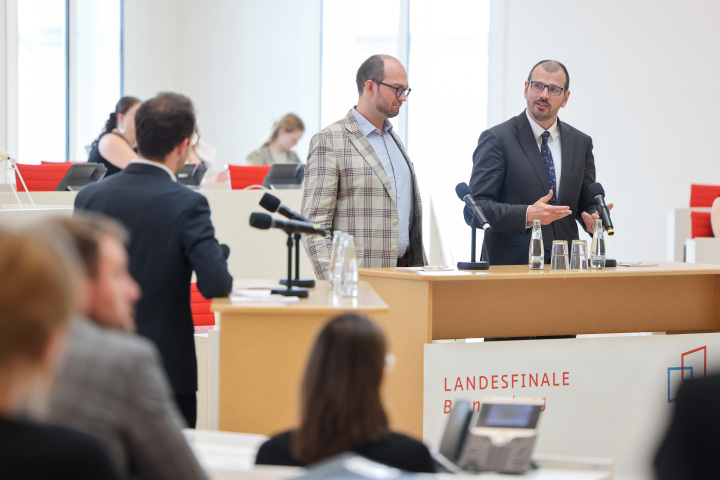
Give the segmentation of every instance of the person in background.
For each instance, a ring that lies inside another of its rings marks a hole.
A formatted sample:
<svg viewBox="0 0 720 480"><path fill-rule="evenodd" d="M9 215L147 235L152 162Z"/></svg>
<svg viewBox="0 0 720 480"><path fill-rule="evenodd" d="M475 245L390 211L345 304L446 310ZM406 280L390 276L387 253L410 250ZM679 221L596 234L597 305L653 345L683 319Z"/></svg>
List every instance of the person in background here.
<svg viewBox="0 0 720 480"><path fill-rule="evenodd" d="M295 146L304 133L305 128L301 119L296 114L288 113L275 124L271 136L260 148L249 154L247 158L249 165L271 165L275 163L282 163L299 164L300 161L296 153L290 149Z"/></svg>
<svg viewBox="0 0 720 480"><path fill-rule="evenodd" d="M434 463L426 446L421 442L390 430L387 417L380 398L380 389L386 366L393 362L386 362L386 341L382 330L366 317L353 313L345 313L334 318L321 330L313 346L302 381L300 400L300 425L297 429L276 435L262 445L257 453L256 464L303 466L315 463L341 453L352 451L369 459L393 467L412 472L435 472Z"/></svg>
<svg viewBox="0 0 720 480"><path fill-rule="evenodd" d="M75 209L98 212L120 221L129 231L131 236L128 246L131 274L141 287L143 295L138 303L136 320L138 333L153 341L162 355L166 372L174 391L176 402L189 427L195 427L197 412L197 367L194 338L194 329L190 300L190 286L194 271L200 293L206 298L227 297L232 288L232 277L227 269L228 247L217 242L207 198L177 183L176 176L188 158L195 131L195 111L191 99L179 94L164 92L144 102L137 112L136 121L139 157L118 174L88 186L79 192L75 200Z"/></svg>
<svg viewBox="0 0 720 480"><path fill-rule="evenodd" d="M98 439L108 448L115 466L126 478L162 480L202 480L206 477L182 433L184 423L173 401L169 383L163 371L158 351L150 341L135 334L135 304L141 295L140 288L128 271L128 255L124 245L128 235L126 230L118 223L100 214L75 214L74 219L60 218L48 220L41 228L51 228L69 235L82 259L82 279L87 295L69 329L67 350L52 392L46 420L82 431Z"/></svg>
<svg viewBox="0 0 720 480"><path fill-rule="evenodd" d="M137 144L135 133L135 114L141 103L138 98L127 96L122 98L116 103L115 111L111 113L101 134L90 146L89 163L99 163L105 165L107 169L106 177L114 174L125 168L133 159L137 158L136 148Z"/></svg>
<svg viewBox="0 0 720 480"><path fill-rule="evenodd" d="M82 433L62 427L37 424L20 418L42 406L64 348L65 331L77 299L75 270L69 250L64 255L54 246L62 240L54 237L52 245L37 234L0 232L0 471L3 479L48 479L101 480L119 478L103 446L96 440Z"/></svg>
<svg viewBox="0 0 720 480"><path fill-rule="evenodd" d="M714 201L712 205L711 212L711 223L713 235L715 237L720 237L720 197L717 197Z"/></svg>

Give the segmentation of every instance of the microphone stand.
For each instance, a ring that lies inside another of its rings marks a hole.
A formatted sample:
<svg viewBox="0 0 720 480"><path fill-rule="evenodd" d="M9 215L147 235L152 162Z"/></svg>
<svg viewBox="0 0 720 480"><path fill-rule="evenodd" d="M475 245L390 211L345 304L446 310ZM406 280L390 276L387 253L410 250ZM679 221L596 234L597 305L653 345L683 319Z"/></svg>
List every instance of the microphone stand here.
<svg viewBox="0 0 720 480"><path fill-rule="evenodd" d="M471 239L471 262L458 262L456 267L460 270L488 270L490 266L488 261L475 261L476 255L476 228L473 221L473 224L471 227L472 232ZM487 256L487 252L483 251L484 256ZM474 212L473 215L475 217Z"/></svg>
<svg viewBox="0 0 720 480"><path fill-rule="evenodd" d="M271 290L271 294L279 294L285 296L295 296L301 298L305 298L309 296L308 288L302 288L293 286L292 275L292 257L293 237L292 233L288 233L287 245L288 253L288 260L287 279L284 283L281 280L281 284L286 285L286 288L276 288Z"/></svg>
<svg viewBox="0 0 720 480"><path fill-rule="evenodd" d="M292 281L292 286L303 287L315 287L315 279L310 278L308 279L303 279L299 278L300 262L300 247L301 233L294 233L295 247L295 277ZM286 285L289 280L281 279L279 284Z"/></svg>

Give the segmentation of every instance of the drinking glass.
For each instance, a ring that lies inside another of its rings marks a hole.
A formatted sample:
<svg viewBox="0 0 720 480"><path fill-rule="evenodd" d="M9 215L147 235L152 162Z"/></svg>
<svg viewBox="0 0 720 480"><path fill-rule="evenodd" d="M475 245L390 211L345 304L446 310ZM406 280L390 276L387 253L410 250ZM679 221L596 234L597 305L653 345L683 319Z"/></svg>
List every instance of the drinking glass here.
<svg viewBox="0 0 720 480"><path fill-rule="evenodd" d="M570 269L575 270L588 270L587 246L587 242L584 240L573 240L571 246L571 256Z"/></svg>
<svg viewBox="0 0 720 480"><path fill-rule="evenodd" d="M568 246L567 241L563 240L554 240L552 244L551 257L551 270L569 270L568 253Z"/></svg>

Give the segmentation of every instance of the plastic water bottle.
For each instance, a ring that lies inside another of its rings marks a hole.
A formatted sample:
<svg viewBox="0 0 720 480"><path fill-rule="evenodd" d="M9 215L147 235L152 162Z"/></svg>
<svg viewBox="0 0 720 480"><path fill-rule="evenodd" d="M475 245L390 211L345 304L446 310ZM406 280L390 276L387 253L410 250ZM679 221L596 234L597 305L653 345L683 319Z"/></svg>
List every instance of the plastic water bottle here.
<svg viewBox="0 0 720 480"><path fill-rule="evenodd" d="M605 252L605 244L604 231L601 219L595 219L595 228L591 247L590 260L590 267L594 269L604 269L606 261Z"/></svg>
<svg viewBox="0 0 720 480"><path fill-rule="evenodd" d="M542 270L544 263L544 247L540 220L534 220L531 235L529 250L529 268L532 270Z"/></svg>

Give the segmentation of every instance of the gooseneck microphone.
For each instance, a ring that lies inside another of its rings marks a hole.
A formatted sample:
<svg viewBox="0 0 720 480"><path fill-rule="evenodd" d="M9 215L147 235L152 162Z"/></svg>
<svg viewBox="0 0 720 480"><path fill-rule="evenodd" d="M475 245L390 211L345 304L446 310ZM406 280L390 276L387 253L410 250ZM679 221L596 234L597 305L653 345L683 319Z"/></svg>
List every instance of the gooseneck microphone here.
<svg viewBox="0 0 720 480"><path fill-rule="evenodd" d="M605 192L601 184L596 182L589 186L589 194L593 197L599 214L602 220L605 229L609 235L614 235L614 228L610 217L610 213L604 198Z"/></svg>
<svg viewBox="0 0 720 480"><path fill-rule="evenodd" d="M295 220L282 220L274 218L268 214L264 213L255 212L250 215L250 226L261 229L279 228L289 234L297 233L326 235L326 230L321 228L317 225L310 222L299 221Z"/></svg>
<svg viewBox="0 0 720 480"><path fill-rule="evenodd" d="M294 211L288 207L282 204L280 199L269 193L265 193L259 203L263 208L271 212L276 212L289 219L304 222L310 222L310 220L302 215Z"/></svg>
<svg viewBox="0 0 720 480"><path fill-rule="evenodd" d="M469 187L466 183L462 182L456 186L456 193L461 200L465 202L466 206L474 213L475 217L482 226L483 230L488 231L492 231L492 228L482 210L476 203Z"/></svg>

